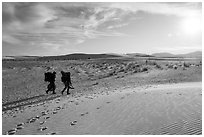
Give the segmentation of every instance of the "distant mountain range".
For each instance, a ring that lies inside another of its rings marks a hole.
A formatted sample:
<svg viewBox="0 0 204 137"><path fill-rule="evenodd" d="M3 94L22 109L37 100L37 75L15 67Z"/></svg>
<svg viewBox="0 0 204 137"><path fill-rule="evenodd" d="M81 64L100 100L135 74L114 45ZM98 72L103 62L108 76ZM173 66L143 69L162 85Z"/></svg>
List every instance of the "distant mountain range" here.
<svg viewBox="0 0 204 137"><path fill-rule="evenodd" d="M129 54L124 54L127 55L129 57L154 57L151 55L140 53L127 53Z"/></svg>
<svg viewBox="0 0 204 137"><path fill-rule="evenodd" d="M155 53L151 55L139 53L135 53L121 54L116 54L112 53L106 54L91 54L77 53L65 55L55 56L3 56L2 59L5 60L74 60L91 59L108 58L129 57L127 58L144 57L151 57L168 58L202 58L202 51L195 51L197 52L193 52L186 54L173 54L165 52L159 53Z"/></svg>
<svg viewBox="0 0 204 137"><path fill-rule="evenodd" d="M121 55L115 54L89 54L79 53L76 53L72 54L65 55L53 56L3 56L3 60L74 60L89 59L105 58L109 58L122 57Z"/></svg>
<svg viewBox="0 0 204 137"><path fill-rule="evenodd" d="M121 57L120 55L108 54L90 54L78 53L74 53L76 54L72 54L57 56L46 56L38 58L38 60L48 60L46 59L53 60L74 60L87 59L91 59L104 58L108 58Z"/></svg>
<svg viewBox="0 0 204 137"><path fill-rule="evenodd" d="M163 52L159 53L156 53L152 54L152 56L157 57L175 57L175 55L167 52Z"/></svg>
<svg viewBox="0 0 204 137"><path fill-rule="evenodd" d="M193 52L185 54L173 54L165 52L160 53L156 53L152 54L152 56L157 57L167 57L168 59L168 57L172 58L172 57L177 58L181 57L179 58L202 58L202 51L196 51L194 52Z"/></svg>

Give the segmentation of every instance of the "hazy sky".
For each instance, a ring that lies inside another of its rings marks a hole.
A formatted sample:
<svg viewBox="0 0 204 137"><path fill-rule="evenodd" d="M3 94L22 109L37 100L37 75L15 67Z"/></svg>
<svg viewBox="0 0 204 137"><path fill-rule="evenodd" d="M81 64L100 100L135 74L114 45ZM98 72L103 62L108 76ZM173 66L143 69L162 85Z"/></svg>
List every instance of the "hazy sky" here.
<svg viewBox="0 0 204 137"><path fill-rule="evenodd" d="M55 55L75 53L145 53L149 54L157 52L185 53L202 49L202 33L201 29L202 7L202 3L142 3L136 2L138 3L2 3L2 55Z"/></svg>

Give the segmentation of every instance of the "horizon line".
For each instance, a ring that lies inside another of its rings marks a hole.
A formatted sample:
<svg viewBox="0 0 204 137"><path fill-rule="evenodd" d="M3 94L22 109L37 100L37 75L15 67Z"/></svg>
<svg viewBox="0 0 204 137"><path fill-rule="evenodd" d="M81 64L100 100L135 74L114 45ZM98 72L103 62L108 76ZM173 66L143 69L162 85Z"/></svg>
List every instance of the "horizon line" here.
<svg viewBox="0 0 204 137"><path fill-rule="evenodd" d="M25 56L30 57L44 57L48 56L46 57L53 56L61 56L65 55L78 54L91 54L95 55L100 54L115 54L121 55L132 54L142 54L149 55L161 53L166 53L174 55L185 54L187 54L195 52L202 52L202 48L201 50L196 50L191 52L181 53L177 53L177 54L170 52L163 51L159 52L154 52L150 54L146 53L139 52L135 52L121 53L116 53L112 52L112 53L111 52L103 53L91 53L79 52L75 52L67 54L52 55L7 55L3 56L2 54L2 57L13 57L22 56L27 57Z"/></svg>

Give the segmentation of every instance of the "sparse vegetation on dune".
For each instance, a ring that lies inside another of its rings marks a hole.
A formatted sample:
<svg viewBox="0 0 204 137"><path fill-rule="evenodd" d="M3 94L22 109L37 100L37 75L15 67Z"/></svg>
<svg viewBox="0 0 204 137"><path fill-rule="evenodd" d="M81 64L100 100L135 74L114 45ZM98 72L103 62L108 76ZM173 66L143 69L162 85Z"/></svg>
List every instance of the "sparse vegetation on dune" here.
<svg viewBox="0 0 204 137"><path fill-rule="evenodd" d="M103 82L109 82L110 84L109 88L114 88L126 84L127 86L130 81L129 76L135 78L130 82L136 85L136 83L141 83L145 80L140 79L147 75L146 79L146 83L151 80L156 82L160 81L165 82L166 78L173 81L173 79L185 81L185 78L191 75L186 81L197 81L201 80L201 70L202 66L201 65L200 60L185 61L153 60L148 60L132 58L122 58L112 59L106 58L108 59L81 60L77 60L39 61L27 61L29 60L21 61L3 61L3 67L2 76L3 74L2 98L3 104L10 102L44 94L48 83L44 82L44 72L53 70L57 72L56 77L56 92L59 93L63 88L63 84L60 80L61 76L60 71L62 70L71 72L71 77L74 87L77 87L71 92L72 94L79 93L88 93L92 91L93 87L92 81L98 82L97 86L101 86L101 88L104 88ZM122 83L124 84L119 84L118 81ZM183 68L186 68L185 72ZM190 72L189 74L186 72ZM164 75L168 73L168 75ZM155 79L159 78L159 80Z"/></svg>

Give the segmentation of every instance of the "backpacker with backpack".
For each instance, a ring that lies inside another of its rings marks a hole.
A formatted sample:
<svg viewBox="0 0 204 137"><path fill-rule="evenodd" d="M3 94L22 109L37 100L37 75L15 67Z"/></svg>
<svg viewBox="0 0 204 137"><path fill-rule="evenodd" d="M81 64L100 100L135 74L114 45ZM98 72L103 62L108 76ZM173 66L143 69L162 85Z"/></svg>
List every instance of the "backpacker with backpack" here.
<svg viewBox="0 0 204 137"><path fill-rule="evenodd" d="M45 73L45 77L44 81L47 82L51 82L55 81L55 79L56 75L55 77L56 72L51 73L53 72L47 72Z"/></svg>

